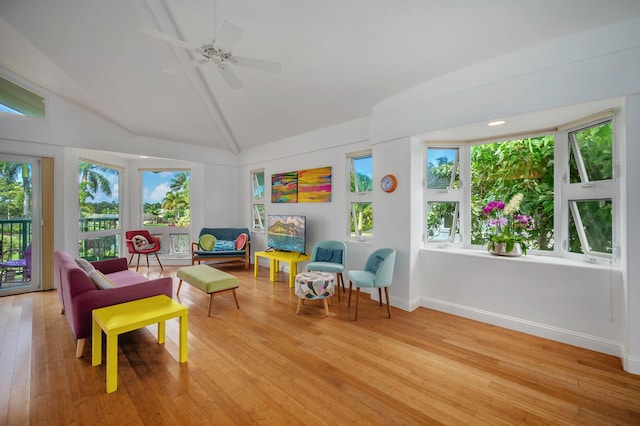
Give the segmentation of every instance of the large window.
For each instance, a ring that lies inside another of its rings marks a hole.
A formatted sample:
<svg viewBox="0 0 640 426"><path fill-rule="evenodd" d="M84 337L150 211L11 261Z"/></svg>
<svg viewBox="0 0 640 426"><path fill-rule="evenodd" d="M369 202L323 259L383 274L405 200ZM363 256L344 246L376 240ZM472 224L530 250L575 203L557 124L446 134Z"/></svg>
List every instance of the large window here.
<svg viewBox="0 0 640 426"><path fill-rule="evenodd" d="M78 173L80 217L79 222L80 231L79 250L79 256L89 260L95 260L119 257L120 210L119 195L120 169L115 166L106 165L87 160L80 160Z"/></svg>
<svg viewBox="0 0 640 426"><path fill-rule="evenodd" d="M263 170L251 171L252 191L252 200L251 204L252 208L252 217L253 229L257 231L263 231L265 222L265 210L264 197L265 193L264 174Z"/></svg>
<svg viewBox="0 0 640 426"><path fill-rule="evenodd" d="M535 251L568 255L572 253L583 254L590 258L610 259L614 245L614 225L617 189L614 183L614 145L612 117L609 113L567 129L530 137L483 143L427 145L425 175L425 241L459 243L465 246L486 246L488 227L484 207L493 201L507 203L517 194L522 194L522 202L518 213L531 217L523 234L527 248Z"/></svg>
<svg viewBox="0 0 640 426"><path fill-rule="evenodd" d="M348 228L350 237L357 240L362 241L370 239L373 235L373 212L372 193L373 189L372 172L372 158L371 151L367 151L357 153L347 154L349 169L349 192L348 194L350 207Z"/></svg>
<svg viewBox="0 0 640 426"><path fill-rule="evenodd" d="M190 255L190 171L181 169L155 169L151 170L141 170L142 194L142 214L141 223L153 236L161 238L161 249L158 253L168 256L184 257Z"/></svg>

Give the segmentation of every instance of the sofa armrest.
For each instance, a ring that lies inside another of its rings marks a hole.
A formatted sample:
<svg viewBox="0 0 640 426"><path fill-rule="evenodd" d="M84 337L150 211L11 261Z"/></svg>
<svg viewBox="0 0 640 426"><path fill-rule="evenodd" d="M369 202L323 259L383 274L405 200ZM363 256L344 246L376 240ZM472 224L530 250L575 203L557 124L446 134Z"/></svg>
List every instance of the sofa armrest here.
<svg viewBox="0 0 640 426"><path fill-rule="evenodd" d="M128 269L128 263L126 258L122 257L121 258L109 259L102 260L96 261L91 262L94 267L101 272L105 274L126 270Z"/></svg>
<svg viewBox="0 0 640 426"><path fill-rule="evenodd" d="M104 307L163 294L171 298L172 296L172 283L173 281L171 277L163 277L133 285L102 290L92 290L84 292L72 300L73 308L66 310L67 315L73 315L69 318L74 334L77 339L87 338L91 336L92 316L92 310Z"/></svg>

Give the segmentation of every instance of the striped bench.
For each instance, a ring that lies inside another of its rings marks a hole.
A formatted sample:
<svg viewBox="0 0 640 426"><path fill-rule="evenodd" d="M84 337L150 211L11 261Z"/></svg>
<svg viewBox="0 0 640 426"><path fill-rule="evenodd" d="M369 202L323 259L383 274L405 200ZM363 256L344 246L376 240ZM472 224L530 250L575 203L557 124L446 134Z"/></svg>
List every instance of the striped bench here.
<svg viewBox="0 0 640 426"><path fill-rule="evenodd" d="M238 310L239 306L235 289L239 287L238 278L225 272L219 270L207 265L197 265L179 268L176 275L180 279L176 295L178 295L183 281L184 281L210 295L208 316L211 316L213 301L215 295L229 292L233 292L234 299Z"/></svg>

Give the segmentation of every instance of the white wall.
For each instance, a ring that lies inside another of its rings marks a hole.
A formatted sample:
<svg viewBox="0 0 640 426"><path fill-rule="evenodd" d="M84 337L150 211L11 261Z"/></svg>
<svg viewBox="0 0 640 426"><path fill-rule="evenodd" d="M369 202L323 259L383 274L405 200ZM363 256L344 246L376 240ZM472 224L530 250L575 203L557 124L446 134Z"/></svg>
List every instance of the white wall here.
<svg viewBox="0 0 640 426"><path fill-rule="evenodd" d="M418 273L411 280L419 280L421 305L446 311L621 356L625 369L640 375L640 269L629 260L638 258L637 249L630 243L640 239L640 226L638 222L639 196L633 185L627 186L625 182L637 182L640 135L638 97L640 90L640 19L556 41L458 71L405 92L374 107L370 123L370 139L373 144L391 144L386 152L405 152L407 138L441 129L486 121L495 118L529 113L586 102L623 97L627 103L622 110L626 153L620 166L626 222L621 240L621 252L626 260L621 269L597 268L585 264L532 259L496 259L483 253L423 249L417 260ZM376 204L376 211L409 206L417 211L414 197L422 200L422 182L419 173L412 173L411 192L400 192L393 206ZM424 246L414 236L424 232L422 224L412 220L412 228L398 227L405 241L412 241L409 252ZM376 233L390 234L379 227L396 226L389 223L377 223ZM411 289L394 289L394 295L412 295ZM412 286L416 283L396 280L393 286ZM411 306L411 300L405 300L397 306ZM499 271L499 281L495 281L492 274Z"/></svg>

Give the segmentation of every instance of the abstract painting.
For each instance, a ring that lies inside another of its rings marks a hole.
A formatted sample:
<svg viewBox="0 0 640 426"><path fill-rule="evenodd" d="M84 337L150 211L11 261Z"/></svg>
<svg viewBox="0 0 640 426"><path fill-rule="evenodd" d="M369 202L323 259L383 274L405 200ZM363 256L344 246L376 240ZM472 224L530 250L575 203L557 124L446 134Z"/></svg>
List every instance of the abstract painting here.
<svg viewBox="0 0 640 426"><path fill-rule="evenodd" d="M297 180L298 202L331 202L331 187L332 167L322 167L311 169L301 170L297 172Z"/></svg>
<svg viewBox="0 0 640 426"><path fill-rule="evenodd" d="M276 174L272 174L271 179L272 179L271 186L271 203L298 203L298 172L293 172L289 172Z"/></svg>

